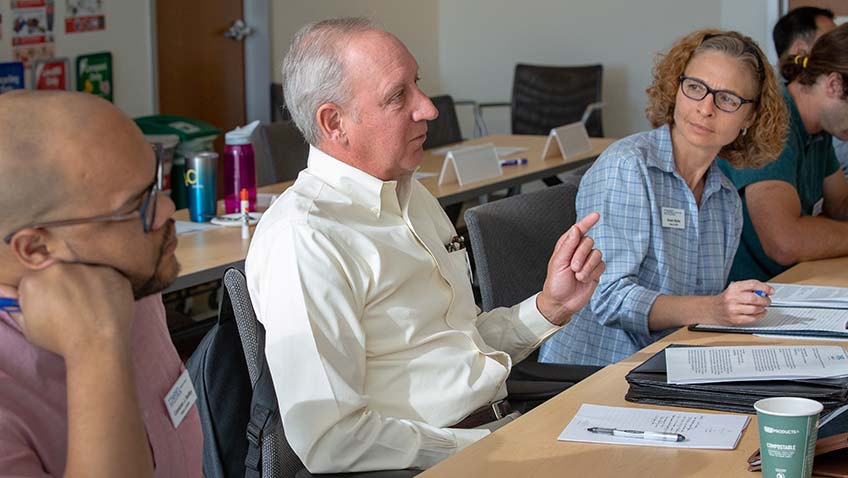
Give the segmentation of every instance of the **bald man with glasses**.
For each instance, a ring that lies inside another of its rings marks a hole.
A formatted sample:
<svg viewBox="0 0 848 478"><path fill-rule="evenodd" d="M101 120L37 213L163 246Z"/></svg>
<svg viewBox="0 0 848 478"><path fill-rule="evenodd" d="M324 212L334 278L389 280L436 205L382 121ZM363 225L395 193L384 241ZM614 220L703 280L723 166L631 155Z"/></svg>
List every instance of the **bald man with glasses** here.
<svg viewBox="0 0 848 478"><path fill-rule="evenodd" d="M0 204L4 211L0 223L4 242L0 248L0 476L159 476L201 476L202 436L191 384L171 343L159 292L175 280L179 267L174 254L176 243L172 202L158 191L159 159L133 122L111 104L88 94L61 92L17 92L0 95Z"/></svg>

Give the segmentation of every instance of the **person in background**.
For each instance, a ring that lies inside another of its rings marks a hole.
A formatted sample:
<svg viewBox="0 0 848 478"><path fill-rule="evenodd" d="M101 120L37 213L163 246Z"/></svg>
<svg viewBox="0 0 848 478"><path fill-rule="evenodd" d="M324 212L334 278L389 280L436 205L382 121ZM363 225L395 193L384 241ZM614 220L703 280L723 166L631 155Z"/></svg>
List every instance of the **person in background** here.
<svg viewBox="0 0 848 478"><path fill-rule="evenodd" d="M5 212L0 217L0 303L0 476L29 477L57 476L76 477L201 477L202 438L197 407L185 401L185 415L172 422L166 395L179 382L184 369L169 337L160 291L172 283L178 272L172 202L157 189L159 165L149 144L134 123L109 102L88 94L65 92L11 92L0 95L0 204Z"/></svg>
<svg viewBox="0 0 848 478"><path fill-rule="evenodd" d="M600 253L585 235L599 217L591 213L565 232L552 255L543 291L514 306L481 313L474 303L465 245L435 198L412 175L422 159L428 121L436 117L438 111L418 86L418 64L400 40L364 19L334 19L307 25L296 34L282 65L286 103L310 147L308 166L291 186L263 215L250 246L245 266L249 291L258 318L267 330L265 350L289 444L311 473L430 467L516 417L508 403L505 382L514 363L520 362L586 304L604 268Z"/></svg>
<svg viewBox="0 0 848 478"><path fill-rule="evenodd" d="M833 12L829 9L814 7L800 7L790 11L776 23L773 32L774 45L779 58L788 55L806 54L811 51L816 40L824 34L836 28ZM848 175L848 143L833 136L832 141L837 159L843 171Z"/></svg>
<svg viewBox="0 0 848 478"><path fill-rule="evenodd" d="M759 166L773 159L780 152L786 130L787 116L776 79L760 48L749 38L735 32L701 30L682 38L655 64L653 84L648 89L647 117L656 129L632 135L609 146L582 179L577 196L577 215L600 207L601 219L591 234L596 246L604 252L607 269L589 304L569 325L542 346L539 361L571 364L604 365L619 361L680 327L693 324L735 325L752 323L764 316L773 288L753 279L726 285L742 229L742 206L735 188L717 166L718 157L740 166Z"/></svg>
<svg viewBox="0 0 848 478"><path fill-rule="evenodd" d="M799 262L847 255L848 249L848 183L837 162L831 142L832 135L848 140L848 25L843 25L818 38L809 54L787 55L780 60L781 73L788 82L783 95L790 112L790 129L785 146L777 160L760 169L744 168L738 169L729 164L721 164L723 171L732 179L742 198L745 221L741 242L731 273L731 280L750 278L767 280Z"/></svg>
<svg viewBox="0 0 848 478"><path fill-rule="evenodd" d="M773 29L772 34L775 49L779 59L788 54L793 55L811 51L812 47L816 40L824 34L836 28L834 20L834 13L828 9L809 6L795 8L778 20Z"/></svg>

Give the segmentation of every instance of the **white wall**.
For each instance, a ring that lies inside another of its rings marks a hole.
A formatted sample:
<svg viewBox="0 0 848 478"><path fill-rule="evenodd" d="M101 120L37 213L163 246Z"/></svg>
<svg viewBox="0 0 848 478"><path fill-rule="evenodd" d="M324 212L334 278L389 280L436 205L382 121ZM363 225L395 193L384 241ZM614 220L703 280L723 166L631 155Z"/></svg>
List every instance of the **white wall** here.
<svg viewBox="0 0 848 478"><path fill-rule="evenodd" d="M294 32L306 22L337 16L369 16L397 35L409 48L420 64L423 88L429 95L445 94L482 101L509 100L514 66L517 61L553 64L581 64L599 62L605 65L605 133L617 136L648 128L642 112L645 104L644 90L650 81L651 66L656 52L669 48L674 39L699 27L714 26L741 30L763 44L770 45L771 13L779 0L722 0L718 3L700 0L643 0L632 2L617 0L427 0L312 0L304 2L271 0L271 61L274 81L280 81L279 65ZM104 2L107 27L106 31L65 35L62 20L65 15L65 0L55 0L57 55L73 58L79 54L107 50L113 51L116 104L133 117L153 113L155 108L153 76L154 63L151 48L151 0L111 0ZM0 62L11 60L9 2L0 0L0 12L3 16ZM508 132L508 111L487 115L491 132ZM471 131L463 124L467 136Z"/></svg>
<svg viewBox="0 0 848 478"><path fill-rule="evenodd" d="M376 21L403 41L419 63L422 89L429 94L437 94L443 89L440 84L440 78L438 12L441 2L434 0L323 0L293 1L271 0L272 62L275 83L281 81L280 65L295 32L306 23L328 18L350 16L366 16Z"/></svg>
<svg viewBox="0 0 848 478"><path fill-rule="evenodd" d="M439 46L442 90L457 97L488 101L509 100L515 63L519 62L558 65L575 65L600 63L604 65L604 100L606 104L603 115L606 136L622 136L650 127L643 114L645 103L644 89L649 85L654 57L658 51L668 49L675 39L699 27L718 27L721 19L720 9L713 2L697 0L642 0L630 2L617 0L566 1L550 0L445 0L439 3ZM490 133L509 132L508 111L486 115Z"/></svg>
<svg viewBox="0 0 848 478"><path fill-rule="evenodd" d="M75 75L74 61L77 55L111 50L113 58L114 96L116 105L131 116L152 114L154 110L153 83L152 72L154 64L150 45L151 25L150 0L108 0L103 2L105 15L106 29L102 31L70 34L64 34L64 23L66 4L65 0L55 0L55 21L54 30L56 45L56 57L69 57L71 64L71 77ZM0 42L0 61L12 61L11 35L12 31L10 1L2 0L0 4L0 12L3 16L2 35Z"/></svg>

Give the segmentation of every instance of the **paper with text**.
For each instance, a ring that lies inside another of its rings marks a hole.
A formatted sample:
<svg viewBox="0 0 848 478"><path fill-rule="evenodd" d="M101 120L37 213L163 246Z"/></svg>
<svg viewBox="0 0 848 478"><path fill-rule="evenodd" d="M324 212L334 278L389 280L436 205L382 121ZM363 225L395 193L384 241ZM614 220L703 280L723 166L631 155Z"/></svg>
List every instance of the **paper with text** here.
<svg viewBox="0 0 848 478"><path fill-rule="evenodd" d="M802 336L804 331L828 332L837 335L848 335L848 310L829 309L793 308L780 307L782 308L769 307L764 318L752 324L731 326L709 325L705 327L711 330L739 330L754 333L798 332Z"/></svg>
<svg viewBox="0 0 848 478"><path fill-rule="evenodd" d="M832 308L848 309L848 288L789 284L769 283L775 289L775 293L771 296L772 306L779 307L799 307Z"/></svg>
<svg viewBox="0 0 848 478"><path fill-rule="evenodd" d="M576 415L559 436L557 440L596 443L684 448L723 449L734 449L749 421L747 416L737 415L679 412L651 409L616 407L588 404L582 404ZM687 438L680 442L656 441L637 438L630 438L592 433L586 430L591 427L597 427L683 434Z"/></svg>
<svg viewBox="0 0 848 478"><path fill-rule="evenodd" d="M785 380L841 377L848 376L848 356L841 346L715 346L713 347L670 347L665 349L667 376L667 382L674 384L687 384L744 381Z"/></svg>

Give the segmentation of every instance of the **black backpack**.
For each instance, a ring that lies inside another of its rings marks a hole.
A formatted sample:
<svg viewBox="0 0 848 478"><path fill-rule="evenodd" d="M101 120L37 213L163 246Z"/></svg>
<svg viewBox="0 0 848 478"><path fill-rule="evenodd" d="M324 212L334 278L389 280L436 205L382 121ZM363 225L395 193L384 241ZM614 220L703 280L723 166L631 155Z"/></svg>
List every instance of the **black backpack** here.
<svg viewBox="0 0 848 478"><path fill-rule="evenodd" d="M261 366L255 385L251 388L251 381L234 311L230 288L234 281L239 282L235 293L242 306L251 307L244 287L244 275L235 268L225 272L225 286L217 321L205 336L186 364L197 392L197 404L204 436L203 459L203 471L207 478L247 477L258 478L262 476L262 449L269 436L283 440L283 444L272 448L287 454L288 464L295 469L284 470L273 467L269 472L275 476L292 476L304 467L281 437L275 437L275 431L280 432L277 400L267 364L264 359L264 328L256 321L260 342L255 360Z"/></svg>

